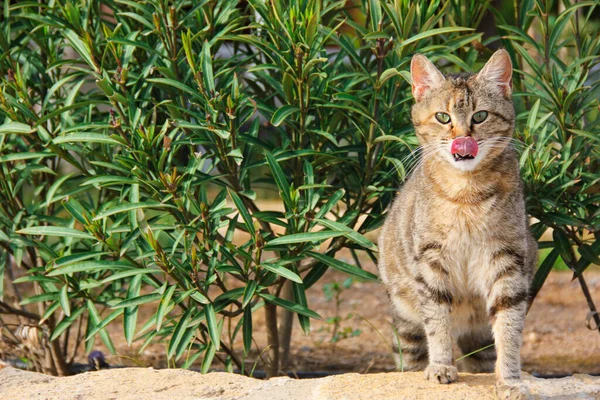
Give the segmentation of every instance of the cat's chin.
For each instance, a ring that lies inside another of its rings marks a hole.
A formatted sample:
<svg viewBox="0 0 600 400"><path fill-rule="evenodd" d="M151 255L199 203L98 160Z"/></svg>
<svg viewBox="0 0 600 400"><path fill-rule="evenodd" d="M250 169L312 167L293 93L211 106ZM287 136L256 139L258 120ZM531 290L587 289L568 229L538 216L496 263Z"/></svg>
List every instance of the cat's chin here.
<svg viewBox="0 0 600 400"><path fill-rule="evenodd" d="M480 163L480 161L481 157L477 156L471 159L456 160L453 158L450 159L451 166L461 171L468 172L474 171Z"/></svg>
<svg viewBox="0 0 600 400"><path fill-rule="evenodd" d="M462 172L471 172L475 170L480 164L483 159L486 155L487 151L482 151L478 152L476 156L469 158L455 157L448 148L447 151L442 151L444 159L454 168Z"/></svg>

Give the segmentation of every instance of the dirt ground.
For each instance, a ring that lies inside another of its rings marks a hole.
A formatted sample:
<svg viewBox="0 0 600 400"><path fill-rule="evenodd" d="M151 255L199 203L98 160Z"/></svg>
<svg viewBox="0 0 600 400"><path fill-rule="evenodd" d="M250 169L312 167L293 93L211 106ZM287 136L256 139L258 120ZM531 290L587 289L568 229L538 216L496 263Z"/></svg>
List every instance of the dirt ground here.
<svg viewBox="0 0 600 400"><path fill-rule="evenodd" d="M323 317L323 321L311 320L311 334L305 336L296 320L293 332L289 370L293 372L324 372L328 373L355 372L359 373L393 371L395 366L390 346L392 334L386 293L383 286L375 283L355 282L340 294L341 303L337 315L343 318L340 329L356 336L341 339L335 343L331 342L333 324L327 320L336 316L335 301L326 299L324 285L336 282L342 283L348 276L330 270L307 294L310 307ZM523 370L535 374L550 375L579 373L600 374L600 332L586 328L587 305L577 281L571 281L572 274L564 270L551 273L533 305L527 317L522 354ZM142 342L135 342L130 349L124 340L122 326L115 324L108 326L119 356L109 355L98 338L96 348L107 354L107 361L113 365L166 367L166 343L153 344L138 354ZM600 306L600 269L589 269L585 274L588 285L596 304ZM264 349L266 345L266 334L264 328L264 312L260 309L255 313L254 324L257 349ZM140 312L139 320L142 325L155 310L149 308ZM252 368L259 350L245 360L248 368ZM77 361L86 362L85 355L81 354ZM261 370L262 366L259 360L256 369ZM238 343L236 348L241 349L242 345Z"/></svg>
<svg viewBox="0 0 600 400"><path fill-rule="evenodd" d="M581 375L558 379L539 379L525 373L522 381L495 386L494 374L461 374L458 381L448 386L424 380L421 372L358 374L354 373L334 375L316 379L291 379L287 377L279 377L268 380L253 379L237 374L214 372L205 374L179 369L125 368L96 371L65 377L56 377L5 367L0 363L0 398L4 399L75 400L136 399L177 400L262 400L266 399L273 400L362 400L366 399L389 400L474 400L489 399L510 400L537 399L598 399L600 395L600 377Z"/></svg>

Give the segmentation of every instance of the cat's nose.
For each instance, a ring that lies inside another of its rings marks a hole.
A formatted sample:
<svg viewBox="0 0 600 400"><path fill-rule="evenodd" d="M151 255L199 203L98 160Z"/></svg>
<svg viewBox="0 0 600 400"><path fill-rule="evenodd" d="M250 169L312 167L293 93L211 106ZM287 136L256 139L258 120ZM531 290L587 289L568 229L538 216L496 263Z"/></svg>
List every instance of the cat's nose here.
<svg viewBox="0 0 600 400"><path fill-rule="evenodd" d="M455 124L452 129L452 138L465 137L470 137L472 134L468 125L466 124Z"/></svg>

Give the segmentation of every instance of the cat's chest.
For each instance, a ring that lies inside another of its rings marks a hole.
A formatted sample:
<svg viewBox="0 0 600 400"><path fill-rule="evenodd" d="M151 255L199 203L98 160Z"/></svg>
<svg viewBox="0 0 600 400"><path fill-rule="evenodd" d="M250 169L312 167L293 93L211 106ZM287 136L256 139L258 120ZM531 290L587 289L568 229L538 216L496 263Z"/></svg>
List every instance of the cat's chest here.
<svg viewBox="0 0 600 400"><path fill-rule="evenodd" d="M497 223L493 223L494 217L491 208L486 204L481 203L477 205L446 205L442 207L435 217L435 225L441 228L440 231L444 233L443 238L447 248L454 249L458 252L462 253L466 251L475 250L483 246L496 229L500 229Z"/></svg>
<svg viewBox="0 0 600 400"><path fill-rule="evenodd" d="M478 229L468 229L468 227L455 225L448 228L448 234L442 240L442 246L445 260L450 263L453 268L463 270L466 272L471 268L473 264L478 264L484 261L486 253L486 239L487 235Z"/></svg>
<svg viewBox="0 0 600 400"><path fill-rule="evenodd" d="M447 210L445 225L447 234L442 237L442 245L444 262L449 270L451 285L455 288L454 292L458 295L462 294L467 295L480 290L479 283L485 281L485 274L488 269L490 253L490 245L494 234L493 229L501 229L492 225L486 220L485 216L481 216L481 210L463 207L462 209Z"/></svg>

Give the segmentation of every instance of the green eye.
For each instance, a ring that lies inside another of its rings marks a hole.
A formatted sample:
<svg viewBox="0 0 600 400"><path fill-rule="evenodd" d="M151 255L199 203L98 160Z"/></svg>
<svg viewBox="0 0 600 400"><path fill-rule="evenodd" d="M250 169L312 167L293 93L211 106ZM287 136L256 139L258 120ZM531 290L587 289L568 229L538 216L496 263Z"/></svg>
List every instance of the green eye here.
<svg viewBox="0 0 600 400"><path fill-rule="evenodd" d="M435 114L435 117L440 123L445 124L449 123L451 119L448 113L438 112Z"/></svg>
<svg viewBox="0 0 600 400"><path fill-rule="evenodd" d="M488 112L486 111L480 111L474 114L473 114L472 118L473 122L478 124L479 123L483 122L487 117L488 116Z"/></svg>

